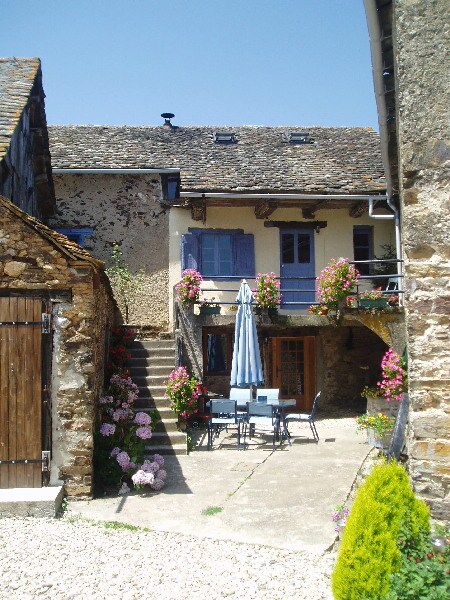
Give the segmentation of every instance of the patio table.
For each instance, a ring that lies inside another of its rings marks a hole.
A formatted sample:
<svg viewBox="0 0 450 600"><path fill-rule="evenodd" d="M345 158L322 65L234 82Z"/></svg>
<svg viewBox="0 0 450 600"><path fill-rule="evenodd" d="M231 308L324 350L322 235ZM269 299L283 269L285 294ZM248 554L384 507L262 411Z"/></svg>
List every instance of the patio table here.
<svg viewBox="0 0 450 600"><path fill-rule="evenodd" d="M295 407L296 405L296 399L268 399L257 403L273 405L276 408L281 428L281 434L283 439L287 439L290 445L291 444L289 435L285 421L286 408ZM242 400L237 400L237 409L240 411L247 411L247 402L243 402ZM209 409L210 404L208 400L205 406ZM220 398L223 400L227 400L229 398ZM252 402L257 402L257 400L252 400Z"/></svg>

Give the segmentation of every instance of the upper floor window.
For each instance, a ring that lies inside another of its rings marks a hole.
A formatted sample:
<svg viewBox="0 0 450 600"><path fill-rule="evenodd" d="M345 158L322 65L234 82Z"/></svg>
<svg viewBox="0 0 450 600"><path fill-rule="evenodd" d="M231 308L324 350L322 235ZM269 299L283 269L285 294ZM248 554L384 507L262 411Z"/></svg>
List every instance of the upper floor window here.
<svg viewBox="0 0 450 600"><path fill-rule="evenodd" d="M356 266L361 275L369 275L372 270L370 263L358 263L358 261L368 261L373 260L373 230L371 226L354 226L353 231L353 238L354 260L357 263Z"/></svg>
<svg viewBox="0 0 450 600"><path fill-rule="evenodd" d="M161 181L163 200L174 200L180 197L180 175L176 173L173 174L161 174Z"/></svg>
<svg viewBox="0 0 450 600"><path fill-rule="evenodd" d="M182 235L181 258L182 270L190 268L197 269L204 277L228 277L232 276L245 277L254 277L255 273L254 244L253 234L244 234L241 229L233 230L189 228L189 233Z"/></svg>
<svg viewBox="0 0 450 600"><path fill-rule="evenodd" d="M93 233L93 229L87 228L56 228L55 231L64 235L71 241L77 243L81 247L85 247L85 237L91 236Z"/></svg>

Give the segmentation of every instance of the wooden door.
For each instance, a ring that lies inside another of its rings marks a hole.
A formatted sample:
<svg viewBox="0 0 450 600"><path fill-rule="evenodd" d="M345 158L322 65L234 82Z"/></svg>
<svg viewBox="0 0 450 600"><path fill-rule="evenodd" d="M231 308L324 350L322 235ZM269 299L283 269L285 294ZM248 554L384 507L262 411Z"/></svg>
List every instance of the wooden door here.
<svg viewBox="0 0 450 600"><path fill-rule="evenodd" d="M272 347L273 383L275 387L280 389L280 398L296 399L296 411L307 412L311 410L315 394L315 338L311 335L301 337L284 337L272 338Z"/></svg>
<svg viewBox="0 0 450 600"><path fill-rule="evenodd" d="M10 464L14 460L23 460L41 461L42 453L42 299L20 297L22 298L0 298L0 461L9 461L0 465L0 488L31 487L42 487L42 466L41 462Z"/></svg>

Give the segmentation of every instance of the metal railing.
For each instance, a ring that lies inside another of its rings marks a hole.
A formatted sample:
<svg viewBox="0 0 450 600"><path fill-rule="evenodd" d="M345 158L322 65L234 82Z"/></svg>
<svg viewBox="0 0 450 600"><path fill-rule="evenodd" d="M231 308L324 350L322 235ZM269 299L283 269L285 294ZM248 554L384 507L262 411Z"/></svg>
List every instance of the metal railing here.
<svg viewBox="0 0 450 600"><path fill-rule="evenodd" d="M282 299L280 306L281 309L287 309L297 307L302 308L321 304L317 299L317 277L277 277L281 284L281 292L284 296L288 293L305 294L303 293L314 294L314 300L309 300L287 301ZM359 275L360 277L355 292L348 294L352 296L357 296L365 290L381 287L384 294L388 296L393 295L398 295L400 303L404 293L403 286L403 275L397 272L391 273ZM235 298L239 290L239 284L245 278L238 276L215 276L210 278L217 282L225 281L239 283L237 287L230 288L216 287L201 287L202 292L226 294L227 299L213 300L211 301L221 306L237 305ZM369 267L385 265L391 265L394 267L403 262L396 259L359 261L350 261L350 264L357 265L369 265ZM293 281L298 282L304 282L305 287L298 287L290 288L282 285ZM253 282L256 282L256 277L245 277L251 288L254 287ZM381 286L374 285L378 280ZM365 285L371 283L372 285Z"/></svg>

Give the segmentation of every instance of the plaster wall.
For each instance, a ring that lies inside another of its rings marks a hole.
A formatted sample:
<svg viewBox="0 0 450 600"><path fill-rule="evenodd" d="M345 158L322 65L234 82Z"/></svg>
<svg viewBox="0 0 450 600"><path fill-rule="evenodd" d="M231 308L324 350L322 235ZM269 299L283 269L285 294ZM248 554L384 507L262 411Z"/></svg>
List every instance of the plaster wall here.
<svg viewBox="0 0 450 600"><path fill-rule="evenodd" d="M168 263L169 259L168 238L168 212L161 204L161 182L158 174L138 175L78 175L60 174L54 176L57 210L55 217L50 221L53 228L91 228L94 234L85 238L85 248L95 257L104 261L110 267L113 243L120 245L124 261L133 274L142 273L142 285L130 298L130 310L129 323L166 330L169 318L168 297ZM116 298L124 316L125 310L118 294Z"/></svg>
<svg viewBox="0 0 450 600"><path fill-rule="evenodd" d="M192 220L190 211L186 209L172 208L169 216L170 228L169 254L170 264L169 282L170 302L172 301L174 285L181 279L181 236L188 231L189 227L202 228L241 229L254 235L255 253L255 272L273 272L280 274L280 252L279 241L280 229L276 227L268 228L264 226L264 220L256 218L252 207L216 207L207 209L207 219L204 226L201 222ZM316 213L317 220L327 221L327 227L314 234L315 252L315 276L328 264L330 258L348 257L353 260L353 226L358 225L368 225L373 227L374 237L374 253L379 256L384 253L381 246L388 243L395 244L395 234L393 220L374 220L366 214L357 219L350 217L347 210L321 210ZM281 208L272 213L269 221L301 221L301 212L296 208ZM201 287L205 288L238 289L238 283L216 282L206 279ZM217 300L222 299L226 301L234 300L233 293L226 294L213 291L205 292L205 296L214 296ZM282 310L283 314L296 311ZM308 221L303 222L308 226Z"/></svg>
<svg viewBox="0 0 450 600"><path fill-rule="evenodd" d="M450 98L448 78L448 63L450 43L450 5L447 0L397 0L394 4L395 46L397 88L400 183L406 283L406 312L408 339L411 415L410 413L409 467L415 489L430 504L434 517L450 518L449 484L450 480L450 286L450 225L448 217L450 206L450 153L448 143L448 125L450 121Z"/></svg>

